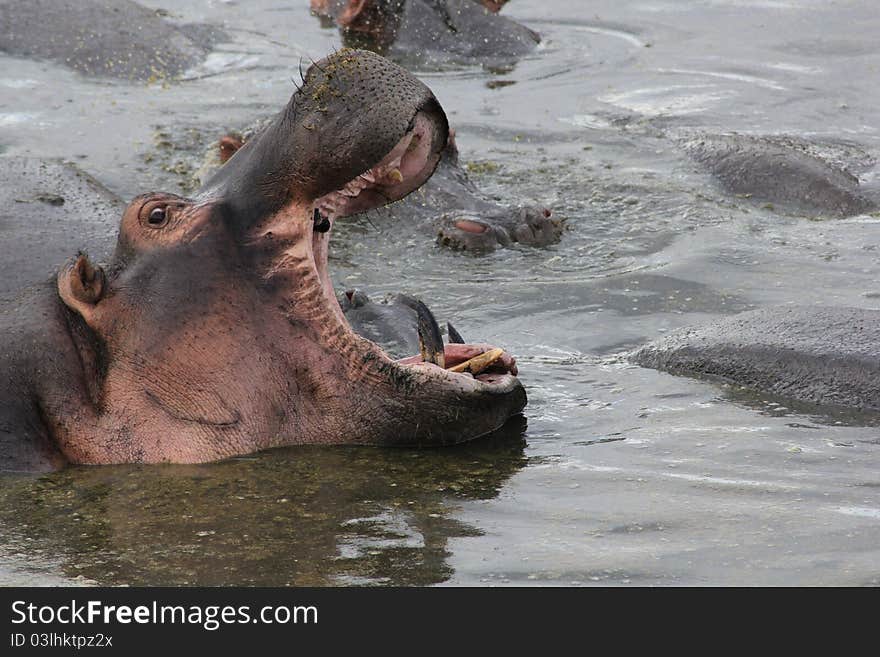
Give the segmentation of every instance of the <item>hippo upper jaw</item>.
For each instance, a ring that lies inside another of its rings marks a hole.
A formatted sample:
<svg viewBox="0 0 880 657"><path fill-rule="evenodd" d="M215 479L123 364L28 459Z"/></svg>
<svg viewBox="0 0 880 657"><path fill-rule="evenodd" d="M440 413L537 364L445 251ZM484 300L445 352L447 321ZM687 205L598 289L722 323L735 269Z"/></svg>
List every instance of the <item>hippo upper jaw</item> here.
<svg viewBox="0 0 880 657"><path fill-rule="evenodd" d="M430 110L420 110L413 119L411 126L404 136L382 160L346 183L343 187L320 197L314 205L321 215L332 221L340 217L354 215L400 199L419 187L429 178L438 165L441 156L436 146L442 142L442 129Z"/></svg>

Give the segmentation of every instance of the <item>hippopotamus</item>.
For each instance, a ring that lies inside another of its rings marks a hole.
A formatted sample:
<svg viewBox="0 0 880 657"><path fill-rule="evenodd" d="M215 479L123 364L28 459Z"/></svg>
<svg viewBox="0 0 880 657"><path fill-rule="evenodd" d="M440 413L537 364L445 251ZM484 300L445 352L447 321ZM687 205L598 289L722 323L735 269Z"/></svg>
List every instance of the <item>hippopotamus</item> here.
<svg viewBox="0 0 880 657"><path fill-rule="evenodd" d="M87 75L140 81L173 79L204 59L215 43L226 38L221 30L207 25L175 25L165 20L157 10L150 9L128 0L0 0L0 50L15 56L49 60Z"/></svg>
<svg viewBox="0 0 880 657"><path fill-rule="evenodd" d="M115 249L103 266L80 251L54 276L0 312L0 470L51 470L70 462L86 464L180 462L206 462L278 446L302 444L441 445L465 441L490 433L522 410L527 400L511 354L490 345L442 344L436 324L424 327L421 354L395 361L373 343L356 335L346 321L332 291L327 265L329 237L337 219L401 198L418 188L436 168L449 135L446 115L428 88L404 70L371 52L343 50L313 65L285 108L190 198L155 191L135 197L122 213Z"/></svg>
<svg viewBox="0 0 880 657"><path fill-rule="evenodd" d="M782 306L765 308L737 314L706 326L683 330L641 348L629 357L637 364L678 374L711 378L735 384L755 391L819 406L844 408L873 413L880 413L880 311L855 308Z"/></svg>
<svg viewBox="0 0 880 657"><path fill-rule="evenodd" d="M400 62L421 65L477 62L492 66L504 66L533 51L540 40L540 36L524 26L497 14L505 2L484 0L311 0L311 9L323 22L338 25L345 45L367 48Z"/></svg>
<svg viewBox="0 0 880 657"><path fill-rule="evenodd" d="M486 252L516 243L531 246L545 246L557 242L566 228L564 220L554 215L551 208L528 205L509 206L498 203L482 193L470 179L466 170L461 167L454 129L450 131L450 135L437 168L431 178L417 190L401 202L379 208L370 214L371 221L378 225L391 226L402 224L411 225L417 224L423 232L434 238L439 245L459 250ZM263 123L259 122L240 133L227 134L211 147L196 175L197 180L203 179L224 163L249 139L263 129Z"/></svg>
<svg viewBox="0 0 880 657"><path fill-rule="evenodd" d="M877 195L860 187L859 179L844 166L830 161L817 152L815 145L793 138L780 136L732 134L702 134L685 139L681 143L687 153L706 168L725 191L784 212L816 218L840 218L878 211Z"/></svg>
<svg viewBox="0 0 880 657"><path fill-rule="evenodd" d="M428 182L403 202L382 208L378 211L379 221L392 222L417 221L425 233L436 237L437 243L454 249L485 252L516 243L531 246L545 246L559 241L565 227L564 220L554 215L551 208L532 205L509 206L500 204L488 198L477 188L459 162L459 153L453 131L434 175Z"/></svg>

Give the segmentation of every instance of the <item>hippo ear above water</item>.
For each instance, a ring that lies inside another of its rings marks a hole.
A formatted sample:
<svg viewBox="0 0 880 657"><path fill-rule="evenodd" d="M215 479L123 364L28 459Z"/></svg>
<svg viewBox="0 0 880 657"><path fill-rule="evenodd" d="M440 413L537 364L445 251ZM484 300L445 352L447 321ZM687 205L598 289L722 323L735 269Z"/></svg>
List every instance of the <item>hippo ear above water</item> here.
<svg viewBox="0 0 880 657"><path fill-rule="evenodd" d="M369 13L376 8L376 4L375 0L348 0L345 5L337 15L336 20L338 25L347 29L362 29L367 21Z"/></svg>
<svg viewBox="0 0 880 657"><path fill-rule="evenodd" d="M80 315L89 325L93 325L95 321L95 308L103 296L106 284L105 274L101 267L92 264L87 256L80 253L72 262L62 268L57 277L57 285L59 296L68 308Z"/></svg>
<svg viewBox="0 0 880 657"><path fill-rule="evenodd" d="M344 31L371 35L379 37L388 30L394 33L398 29L405 5L406 0L355 0L343 0L342 6L335 17L336 24Z"/></svg>

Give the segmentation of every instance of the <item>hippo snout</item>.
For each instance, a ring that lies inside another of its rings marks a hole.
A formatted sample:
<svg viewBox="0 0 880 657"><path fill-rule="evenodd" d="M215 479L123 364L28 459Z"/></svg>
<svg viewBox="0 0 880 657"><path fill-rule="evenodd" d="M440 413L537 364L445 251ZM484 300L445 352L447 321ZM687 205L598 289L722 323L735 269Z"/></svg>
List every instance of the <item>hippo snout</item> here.
<svg viewBox="0 0 880 657"><path fill-rule="evenodd" d="M459 214L453 215L444 215L440 220L437 233L437 241L442 245L461 250L478 251L487 251L517 243L533 246L545 246L558 241L564 229L564 222L553 215L552 209L532 206L505 209L503 213L481 213L480 216Z"/></svg>
<svg viewBox="0 0 880 657"><path fill-rule="evenodd" d="M563 229L563 224L561 220L553 216L553 212L548 208L527 207L520 209L517 224L513 231L515 240L520 243L536 246L544 246L558 241Z"/></svg>

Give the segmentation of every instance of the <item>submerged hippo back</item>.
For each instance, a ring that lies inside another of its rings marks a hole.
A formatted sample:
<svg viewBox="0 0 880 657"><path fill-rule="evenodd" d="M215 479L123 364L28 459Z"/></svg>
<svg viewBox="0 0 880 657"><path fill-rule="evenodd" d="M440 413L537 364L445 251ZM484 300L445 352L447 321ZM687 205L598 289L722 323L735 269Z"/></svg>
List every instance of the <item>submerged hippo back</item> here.
<svg viewBox="0 0 880 657"><path fill-rule="evenodd" d="M806 402L880 412L880 311L851 308L822 308L784 307L762 309L741 314L704 327L685 330L643 347L631 357L638 364L679 374L715 377L755 390Z"/></svg>
<svg viewBox="0 0 880 657"><path fill-rule="evenodd" d="M794 141L777 138L730 134L726 135L702 135L684 142L684 148L696 161L704 165L726 191L763 203L778 205L784 210L813 217L847 217L876 209L876 204L866 197L860 187L858 178L845 169L803 149Z"/></svg>
<svg viewBox="0 0 880 657"><path fill-rule="evenodd" d="M0 307L16 298L26 287L43 282L56 273L58 265L78 250L88 247L92 255L100 257L110 252L115 240L119 214L124 206L118 198L96 181L72 164L21 157L2 157L0 161L0 242L16 246L4 252L5 275L0 280Z"/></svg>

